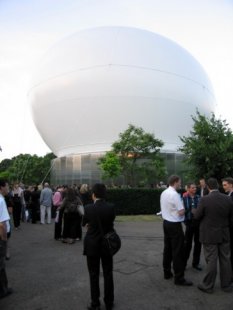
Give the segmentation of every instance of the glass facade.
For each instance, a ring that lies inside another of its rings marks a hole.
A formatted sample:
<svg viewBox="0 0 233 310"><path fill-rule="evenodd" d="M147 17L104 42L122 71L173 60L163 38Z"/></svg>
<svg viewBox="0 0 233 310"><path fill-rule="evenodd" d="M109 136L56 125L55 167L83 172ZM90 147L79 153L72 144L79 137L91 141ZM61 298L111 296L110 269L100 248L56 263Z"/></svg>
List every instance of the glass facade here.
<svg viewBox="0 0 233 310"><path fill-rule="evenodd" d="M101 172L97 164L98 159L105 153L92 153L90 154L82 154L63 157L54 159L52 162L51 179L51 184L55 185L64 184L70 185L75 184L81 184L86 183L92 185L101 180Z"/></svg>
<svg viewBox="0 0 233 310"><path fill-rule="evenodd" d="M51 177L51 182L54 186L59 185L65 184L70 185L77 184L77 185L86 183L91 186L97 182L101 182L101 172L99 167L97 164L98 160L105 154L103 153L91 153L85 154L73 155L54 159L52 162ZM164 158L168 176L172 174L177 174L183 178L187 168L183 162L184 155L180 153L161 153L162 157ZM117 184L124 185L124 177L117 179Z"/></svg>

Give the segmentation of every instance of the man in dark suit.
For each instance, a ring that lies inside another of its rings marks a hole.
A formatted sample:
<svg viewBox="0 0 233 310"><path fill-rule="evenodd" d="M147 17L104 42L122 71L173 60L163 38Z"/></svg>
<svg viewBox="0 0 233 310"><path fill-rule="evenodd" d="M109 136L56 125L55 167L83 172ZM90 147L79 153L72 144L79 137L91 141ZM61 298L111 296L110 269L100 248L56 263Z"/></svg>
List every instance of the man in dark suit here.
<svg viewBox="0 0 233 310"><path fill-rule="evenodd" d="M224 190L227 194L229 196L233 199L233 178L229 177L222 179L222 185ZM231 279L233 283L233 227L231 227L230 230L230 240L231 258L232 273L232 277Z"/></svg>
<svg viewBox="0 0 233 310"><path fill-rule="evenodd" d="M208 195L209 191L208 189L204 178L201 178L199 181L199 186L198 186L196 194L200 197L202 197L206 195Z"/></svg>
<svg viewBox="0 0 233 310"><path fill-rule="evenodd" d="M199 264L200 262L201 248L201 244L199 240L199 221L193 219L193 215L192 210L197 208L198 203L199 201L199 197L196 193L196 186L193 182L189 182L187 185L187 191L185 197L183 194L183 202L185 209L185 221L184 219L185 227L185 237L184 250L185 264L186 266L192 249L192 244L194 240L193 258L192 263L193 268L199 271L203 270Z"/></svg>
<svg viewBox="0 0 233 310"><path fill-rule="evenodd" d="M217 272L217 261L219 258L220 276L221 289L226 292L232 291L231 282L231 273L230 250L230 243L229 224L233 226L233 203L231 198L219 192L217 179L211 178L207 182L209 193L208 195L201 198L197 208L194 212L194 218L199 219L200 221L200 241L203 245L204 253L207 266L206 267L205 275L201 283L197 287L204 292L212 294L215 283Z"/></svg>
<svg viewBox="0 0 233 310"><path fill-rule="evenodd" d="M99 301L100 293L99 284L100 262L101 259L104 279L104 302L107 310L111 310L113 308L114 296L113 271L113 257L107 254L102 251L101 243L103 234L105 234L113 230L113 225L115 217L115 214L113 205L109 204L105 201L106 195L106 189L105 185L100 183L94 185L92 189L92 198L95 203L85 206L83 221L83 226L87 226L87 232L84 241L84 253L87 257L87 264L90 278L91 298L91 302L87 309L92 310L100 310L100 299Z"/></svg>

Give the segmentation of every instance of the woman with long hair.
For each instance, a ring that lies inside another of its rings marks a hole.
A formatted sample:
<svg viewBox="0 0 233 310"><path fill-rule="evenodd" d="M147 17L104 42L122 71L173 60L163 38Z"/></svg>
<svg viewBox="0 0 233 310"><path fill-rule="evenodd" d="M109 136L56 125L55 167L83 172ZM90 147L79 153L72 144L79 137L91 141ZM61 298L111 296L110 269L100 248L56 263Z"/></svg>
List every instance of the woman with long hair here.
<svg viewBox="0 0 233 310"><path fill-rule="evenodd" d="M83 203L81 201L72 188L68 188L64 199L60 208L64 213L63 214L63 242L66 243L72 244L74 243L77 236L76 230L78 218L80 217L78 213L78 206ZM81 219L80 221L80 227L81 225Z"/></svg>

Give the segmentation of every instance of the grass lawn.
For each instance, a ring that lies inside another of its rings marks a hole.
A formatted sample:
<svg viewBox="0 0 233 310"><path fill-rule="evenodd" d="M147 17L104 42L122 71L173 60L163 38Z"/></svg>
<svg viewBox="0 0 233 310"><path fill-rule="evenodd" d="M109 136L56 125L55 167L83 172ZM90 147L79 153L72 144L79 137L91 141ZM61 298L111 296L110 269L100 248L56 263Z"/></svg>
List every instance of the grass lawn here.
<svg viewBox="0 0 233 310"><path fill-rule="evenodd" d="M160 216L152 215L123 215L121 216L116 216L116 221L119 222L137 222L141 221L146 222L161 222L162 220Z"/></svg>

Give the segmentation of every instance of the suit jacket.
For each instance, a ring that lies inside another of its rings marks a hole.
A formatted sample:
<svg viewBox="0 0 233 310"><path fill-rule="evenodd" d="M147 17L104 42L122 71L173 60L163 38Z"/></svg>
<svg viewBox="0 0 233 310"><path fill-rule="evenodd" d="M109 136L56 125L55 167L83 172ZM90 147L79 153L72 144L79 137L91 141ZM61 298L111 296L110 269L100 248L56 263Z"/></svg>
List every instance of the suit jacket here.
<svg viewBox="0 0 233 310"><path fill-rule="evenodd" d="M84 255L91 256L97 256L101 255L101 246L102 234L99 222L100 220L104 235L113 229L115 216L114 205L110 204L103 200L97 200L94 204L90 204L85 206L83 220L83 227L88 223L88 228L84 240Z"/></svg>
<svg viewBox="0 0 233 310"><path fill-rule="evenodd" d="M229 198L230 196L233 201L233 190L229 196Z"/></svg>
<svg viewBox="0 0 233 310"><path fill-rule="evenodd" d="M229 226L233 224L233 203L232 199L228 196L217 191L211 191L207 196L203 196L200 200L196 211L194 215L194 219L198 219L201 221L200 226L200 242L203 243L215 244L230 240L229 230Z"/></svg>
<svg viewBox="0 0 233 310"><path fill-rule="evenodd" d="M209 194L209 192L207 187L208 186L204 187L203 192L203 196L205 196ZM197 195L201 197L201 187L198 187L196 192L196 196Z"/></svg>

